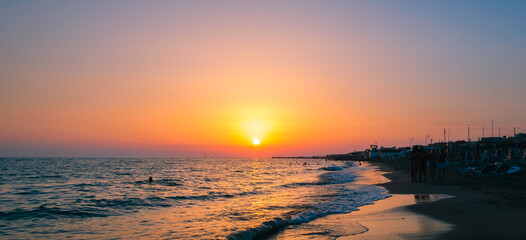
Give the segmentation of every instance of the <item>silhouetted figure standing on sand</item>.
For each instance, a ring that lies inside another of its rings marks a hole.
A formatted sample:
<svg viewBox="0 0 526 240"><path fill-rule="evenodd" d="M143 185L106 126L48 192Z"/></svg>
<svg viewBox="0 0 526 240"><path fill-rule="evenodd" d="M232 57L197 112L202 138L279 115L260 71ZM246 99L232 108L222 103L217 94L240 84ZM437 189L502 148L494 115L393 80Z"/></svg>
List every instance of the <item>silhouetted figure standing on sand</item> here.
<svg viewBox="0 0 526 240"><path fill-rule="evenodd" d="M422 148L424 147L420 147L418 153L417 161L418 169L418 180L421 181L422 181L422 177L423 175L424 179L423 181L427 181L426 165L427 163L428 157L427 152Z"/></svg>
<svg viewBox="0 0 526 240"><path fill-rule="evenodd" d="M435 149L433 149L429 157L429 163L430 179L432 180L434 179L435 171L436 164L438 155Z"/></svg>
<svg viewBox="0 0 526 240"><path fill-rule="evenodd" d="M417 169L416 162L417 162L418 146L413 146L413 148L410 155L410 162L411 178L411 182L416 182Z"/></svg>
<svg viewBox="0 0 526 240"><path fill-rule="evenodd" d="M438 155L437 163L438 175L439 180L444 180L445 176L446 160L446 155L444 149L441 149L439 154Z"/></svg>

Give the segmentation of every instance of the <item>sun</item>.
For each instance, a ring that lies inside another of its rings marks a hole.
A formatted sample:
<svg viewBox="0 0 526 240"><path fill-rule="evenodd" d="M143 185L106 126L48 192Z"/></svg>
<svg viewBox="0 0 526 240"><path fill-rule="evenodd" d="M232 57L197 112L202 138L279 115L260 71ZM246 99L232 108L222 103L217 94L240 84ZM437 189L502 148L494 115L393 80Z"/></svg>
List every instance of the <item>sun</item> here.
<svg viewBox="0 0 526 240"><path fill-rule="evenodd" d="M257 145L256 146L260 144L261 142L259 138L253 138L252 141L253 145Z"/></svg>

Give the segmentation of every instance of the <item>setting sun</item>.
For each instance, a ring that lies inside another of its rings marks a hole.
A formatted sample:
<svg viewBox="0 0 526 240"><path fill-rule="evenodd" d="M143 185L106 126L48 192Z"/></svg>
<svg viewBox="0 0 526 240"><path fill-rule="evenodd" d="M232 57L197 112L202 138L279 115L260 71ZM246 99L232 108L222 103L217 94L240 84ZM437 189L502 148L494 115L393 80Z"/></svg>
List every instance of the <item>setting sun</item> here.
<svg viewBox="0 0 526 240"><path fill-rule="evenodd" d="M0 235L10 239L116 238L225 239L239 238L314 239L339 238L381 239L400 238L460 239L499 238L526 239L526 203L521 197L526 193L526 80L526 1L418 1L410 0L344 1L282 0L252 1L12 1L0 0L0 170Z"/></svg>

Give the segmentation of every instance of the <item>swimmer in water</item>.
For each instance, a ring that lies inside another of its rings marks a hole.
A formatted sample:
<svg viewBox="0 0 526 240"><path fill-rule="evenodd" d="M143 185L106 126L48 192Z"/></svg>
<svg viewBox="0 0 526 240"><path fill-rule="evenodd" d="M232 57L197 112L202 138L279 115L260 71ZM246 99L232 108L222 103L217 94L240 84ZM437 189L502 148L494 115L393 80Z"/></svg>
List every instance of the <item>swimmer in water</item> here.
<svg viewBox="0 0 526 240"><path fill-rule="evenodd" d="M148 181L151 182L153 182L153 178L150 176Z"/></svg>

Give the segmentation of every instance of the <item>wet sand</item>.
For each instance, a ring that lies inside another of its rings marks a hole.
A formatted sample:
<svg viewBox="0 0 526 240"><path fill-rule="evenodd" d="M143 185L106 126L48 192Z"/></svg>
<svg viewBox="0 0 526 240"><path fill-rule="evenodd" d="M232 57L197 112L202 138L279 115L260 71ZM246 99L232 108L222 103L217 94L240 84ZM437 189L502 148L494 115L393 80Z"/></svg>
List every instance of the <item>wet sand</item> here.
<svg viewBox="0 0 526 240"><path fill-rule="evenodd" d="M341 237L337 239L428 239L433 239L437 236L452 229L453 225L434 219L425 215L414 213L407 209L407 206L440 200L450 196L444 195L424 195L402 194L396 194L389 198L379 201L373 205L368 205L360 208L360 210L349 214L348 219L356 221L361 225L367 228L367 231L361 234Z"/></svg>
<svg viewBox="0 0 526 240"><path fill-rule="evenodd" d="M429 203L443 199L450 198L450 195L440 194L392 194L391 197L377 201L373 204L359 207L359 210L346 214L341 214L329 215L304 224L291 226L270 237L270 239L350 239L432 239L452 229L453 225L447 223L410 210L407 207L411 205ZM360 172L360 175L354 181L359 184L374 184L378 185L387 184L391 181L384 176L385 173L376 168Z"/></svg>
<svg viewBox="0 0 526 240"><path fill-rule="evenodd" d="M392 197L380 200L371 205L362 206L358 210L339 218L340 223L351 223L358 224L364 227L365 231L362 233L339 237L338 239L417 239L437 239L443 234L453 229L453 225L436 219L424 214L410 210L410 207L416 205L424 205L453 197L447 194L413 192L391 191L388 186L400 186L397 182L397 177L394 181L390 177L401 176L403 179L403 173L393 172L386 172L386 170L393 170L375 165L381 168L363 172L365 175L357 177L357 181L366 184L375 184L385 187L392 196ZM335 216L327 216L328 220Z"/></svg>

